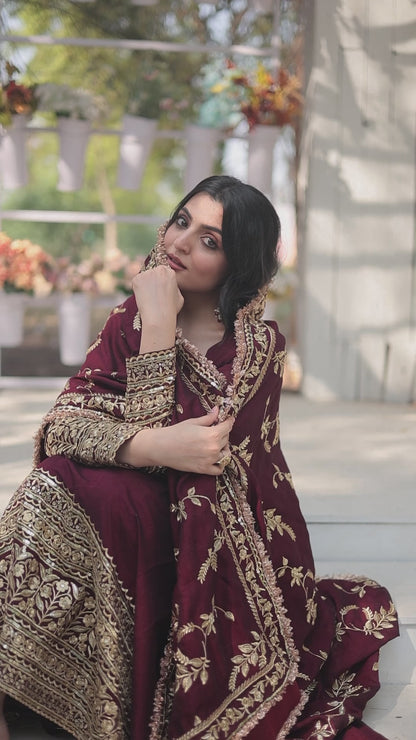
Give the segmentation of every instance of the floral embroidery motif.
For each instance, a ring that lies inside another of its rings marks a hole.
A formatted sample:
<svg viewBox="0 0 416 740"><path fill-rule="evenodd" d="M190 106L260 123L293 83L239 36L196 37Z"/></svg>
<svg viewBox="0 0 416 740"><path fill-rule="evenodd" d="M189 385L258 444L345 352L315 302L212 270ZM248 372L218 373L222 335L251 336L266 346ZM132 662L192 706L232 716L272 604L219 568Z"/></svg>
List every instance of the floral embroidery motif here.
<svg viewBox="0 0 416 740"><path fill-rule="evenodd" d="M289 471L282 471L274 462L272 467L276 470L273 476L272 481L274 488L278 488L278 481L287 481L290 485L294 491L294 488L292 476Z"/></svg>
<svg viewBox="0 0 416 740"><path fill-rule="evenodd" d="M267 413L270 401L270 395L267 399L265 407L265 411L261 428L261 439L263 442L266 452L270 453L272 449L279 441L280 427L279 415L278 414L272 417Z"/></svg>
<svg viewBox="0 0 416 740"><path fill-rule="evenodd" d="M315 580L313 571L309 569L305 570L303 566L291 566L287 558L283 555L282 560L282 566L277 569L277 577L280 578L285 576L288 571L291 579L290 584L291 587L297 586L303 588L306 598L306 619L308 623L313 624L315 623L317 614L316 593L316 589L313 584Z"/></svg>
<svg viewBox="0 0 416 740"><path fill-rule="evenodd" d="M200 680L203 685L207 683L208 679L208 672L210 665L210 661L207 656L207 645L208 637L216 632L216 620L221 616L231 621L235 621L234 615L229 611L227 611L216 605L213 598L211 613L204 613L200 615L201 624L189 623L184 625L178 630L177 640L178 644L182 641L185 636L197 631L201 634L201 641L202 655L197 657L189 658L186 655L180 648L177 648L175 656L177 662L176 675L176 685L177 689L181 687L186 693L195 681Z"/></svg>
<svg viewBox="0 0 416 740"><path fill-rule="evenodd" d="M162 351L145 353L126 359L127 375L126 403L125 418L131 422L139 422L142 428L165 424L169 421L175 401L175 380L176 372L175 368L176 352L175 348Z"/></svg>
<svg viewBox="0 0 416 740"><path fill-rule="evenodd" d="M281 350L276 352L272 360L275 374L280 376L280 378L283 378L287 354L286 350Z"/></svg>
<svg viewBox="0 0 416 740"><path fill-rule="evenodd" d="M202 564L198 573L198 581L202 584L205 580L209 569L212 568L212 570L217 571L218 561L218 557L217 555L223 545L225 540L224 535L220 532L214 531L214 540L212 548L208 548L208 555L206 560Z"/></svg>
<svg viewBox="0 0 416 740"><path fill-rule="evenodd" d="M124 740L129 736L131 697L131 670L134 624L132 603L119 582L114 566L87 516L60 482L41 470L34 470L11 499L0 523L0 597L2 621L0 647L3 685L7 693L52 719L64 722L67 730L77 736ZM53 635L53 639L44 639L45 632Z"/></svg>
<svg viewBox="0 0 416 740"><path fill-rule="evenodd" d="M336 626L336 640L341 641L343 635L348 631L353 631L362 632L367 635L372 635L377 639L385 639L382 630L391 629L397 624L397 615L393 603L391 603L388 611L382 605L379 612L377 612L365 607L361 609L358 605L351 605L340 610L340 615L341 619ZM358 626L353 623L347 623L346 616L357 609L365 615L366 619L365 623L363 627Z"/></svg>
<svg viewBox="0 0 416 740"><path fill-rule="evenodd" d="M174 514L176 512L177 521L182 521L187 519L187 514L185 506L185 502L189 500L192 503L196 506L201 507L201 500L205 500L209 503L211 510L215 514L215 507L210 501L208 497L199 495L196 492L195 487L191 487L187 492L186 496L180 500L179 500L177 504L171 504L170 509Z"/></svg>
<svg viewBox="0 0 416 740"><path fill-rule="evenodd" d="M296 541L296 536L292 527L284 522L283 521L281 515L276 514L276 508L266 509L263 512L266 524L266 532L267 538L270 542L273 536L273 532L277 531L279 535L283 536L285 532L293 540L291 541Z"/></svg>

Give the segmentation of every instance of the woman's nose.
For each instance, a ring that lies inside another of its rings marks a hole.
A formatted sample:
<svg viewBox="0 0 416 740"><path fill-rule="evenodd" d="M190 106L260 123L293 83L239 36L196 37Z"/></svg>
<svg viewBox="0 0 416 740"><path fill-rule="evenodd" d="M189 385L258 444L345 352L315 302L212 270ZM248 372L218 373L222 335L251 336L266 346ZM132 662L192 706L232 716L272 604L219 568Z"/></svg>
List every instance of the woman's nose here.
<svg viewBox="0 0 416 740"><path fill-rule="evenodd" d="M182 233L176 237L174 244L175 248L176 248L181 251L185 252L189 252L189 251L191 247L191 242L190 235L186 233Z"/></svg>

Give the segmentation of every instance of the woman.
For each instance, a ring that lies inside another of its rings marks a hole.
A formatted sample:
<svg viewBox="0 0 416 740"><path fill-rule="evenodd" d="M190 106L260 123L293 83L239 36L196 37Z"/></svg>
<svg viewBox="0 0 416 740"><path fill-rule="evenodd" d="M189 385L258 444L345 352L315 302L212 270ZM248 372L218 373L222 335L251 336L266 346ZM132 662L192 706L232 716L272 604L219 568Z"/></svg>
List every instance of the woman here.
<svg viewBox="0 0 416 740"><path fill-rule="evenodd" d="M142 271L133 280L134 295L113 311L77 376L70 379L41 428L34 469L9 504L1 523L1 600L0 683L1 689L81 739L243 738L380 738L360 721L363 707L378 688L376 665L379 647L397 634L397 617L387 591L366 578L316 579L308 535L279 442L279 399L284 359L284 341L274 322L261 321L266 289L277 268L276 246L280 237L280 222L270 202L256 189L228 176L204 179L179 203Z"/></svg>

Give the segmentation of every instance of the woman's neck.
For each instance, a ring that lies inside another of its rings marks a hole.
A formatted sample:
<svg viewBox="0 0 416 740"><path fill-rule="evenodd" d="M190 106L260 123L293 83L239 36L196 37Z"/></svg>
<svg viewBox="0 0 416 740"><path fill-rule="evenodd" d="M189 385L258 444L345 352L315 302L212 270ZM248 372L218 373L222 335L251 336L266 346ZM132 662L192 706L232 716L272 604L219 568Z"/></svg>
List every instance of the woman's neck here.
<svg viewBox="0 0 416 740"><path fill-rule="evenodd" d="M178 315L177 325L182 330L183 336L193 344L205 355L210 347L219 342L223 338L224 332L224 325L218 319L215 313L215 309L217 304L216 300L209 301L198 296L186 296L183 308Z"/></svg>

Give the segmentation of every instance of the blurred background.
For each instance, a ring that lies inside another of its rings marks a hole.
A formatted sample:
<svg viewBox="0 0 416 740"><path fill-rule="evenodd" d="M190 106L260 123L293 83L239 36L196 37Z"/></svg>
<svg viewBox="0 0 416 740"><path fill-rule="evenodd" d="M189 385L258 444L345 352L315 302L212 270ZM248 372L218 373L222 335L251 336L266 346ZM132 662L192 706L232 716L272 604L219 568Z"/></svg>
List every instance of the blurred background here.
<svg viewBox="0 0 416 740"><path fill-rule="evenodd" d="M342 399L413 402L415 397L416 248L415 243L415 114L416 4L410 0L220 0L214 2L126 0L113 4L101 0L1 0L0 203L0 318L1 378L68 376L77 367L112 306L124 299L132 276L155 241L157 227L164 222L179 199L195 182L212 173L228 173L256 185L271 198L282 220L281 271L269 291L267 317L276 318L289 346L284 388L317 400ZM10 324L21 315L17 335Z"/></svg>

